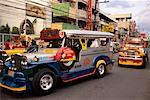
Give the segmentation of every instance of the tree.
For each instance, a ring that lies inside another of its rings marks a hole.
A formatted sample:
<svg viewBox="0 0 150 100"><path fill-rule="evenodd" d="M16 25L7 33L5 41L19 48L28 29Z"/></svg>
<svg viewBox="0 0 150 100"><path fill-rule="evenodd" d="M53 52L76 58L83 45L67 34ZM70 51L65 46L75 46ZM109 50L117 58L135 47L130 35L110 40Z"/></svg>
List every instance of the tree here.
<svg viewBox="0 0 150 100"><path fill-rule="evenodd" d="M9 34L10 32L10 28L8 24L7 23L5 27L3 24L0 28L0 33L5 33Z"/></svg>
<svg viewBox="0 0 150 100"><path fill-rule="evenodd" d="M12 29L12 32L10 33L15 34L19 34L19 28L14 26Z"/></svg>

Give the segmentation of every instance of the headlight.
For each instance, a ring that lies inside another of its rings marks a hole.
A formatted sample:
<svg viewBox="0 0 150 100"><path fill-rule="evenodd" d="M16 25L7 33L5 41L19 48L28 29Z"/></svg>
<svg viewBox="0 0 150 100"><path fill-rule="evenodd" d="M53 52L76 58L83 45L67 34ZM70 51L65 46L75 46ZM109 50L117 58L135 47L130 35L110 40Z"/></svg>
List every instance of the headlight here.
<svg viewBox="0 0 150 100"><path fill-rule="evenodd" d="M39 58L35 56L32 60L35 62L38 62L39 60Z"/></svg>
<svg viewBox="0 0 150 100"><path fill-rule="evenodd" d="M2 54L3 57L7 57L9 55L5 54Z"/></svg>
<svg viewBox="0 0 150 100"><path fill-rule="evenodd" d="M22 66L23 65L27 65L27 61L21 61Z"/></svg>
<svg viewBox="0 0 150 100"><path fill-rule="evenodd" d="M135 52L135 55L139 55L139 52Z"/></svg>
<svg viewBox="0 0 150 100"><path fill-rule="evenodd" d="M138 49L144 53L144 49L142 48L140 48Z"/></svg>

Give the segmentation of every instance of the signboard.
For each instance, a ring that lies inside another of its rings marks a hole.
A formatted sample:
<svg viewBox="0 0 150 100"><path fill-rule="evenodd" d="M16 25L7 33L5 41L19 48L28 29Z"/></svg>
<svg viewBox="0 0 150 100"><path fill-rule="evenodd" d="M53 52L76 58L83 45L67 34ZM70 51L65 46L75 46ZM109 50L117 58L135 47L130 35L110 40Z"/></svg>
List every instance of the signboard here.
<svg viewBox="0 0 150 100"><path fill-rule="evenodd" d="M114 30L114 25L113 24L105 25L102 24L102 32L112 32L113 34Z"/></svg>
<svg viewBox="0 0 150 100"><path fill-rule="evenodd" d="M45 19L46 17L46 12L44 8L34 5L30 4L26 4L26 15L39 18Z"/></svg>

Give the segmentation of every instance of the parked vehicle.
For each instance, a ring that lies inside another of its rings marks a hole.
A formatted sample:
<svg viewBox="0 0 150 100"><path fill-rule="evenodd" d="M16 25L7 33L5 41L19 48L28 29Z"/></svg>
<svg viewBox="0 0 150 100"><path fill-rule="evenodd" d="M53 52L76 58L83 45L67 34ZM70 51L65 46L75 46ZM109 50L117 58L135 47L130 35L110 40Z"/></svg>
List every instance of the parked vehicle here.
<svg viewBox="0 0 150 100"><path fill-rule="evenodd" d="M1 87L14 91L20 91L33 90L37 95L46 94L52 92L52 91L56 85L58 79L65 83L73 81L90 75L94 75L98 77L98 78L102 77L113 68L113 61L112 59L113 55L111 51L109 50L110 48L110 39L112 38L113 34L104 32L100 32L83 30L64 30L56 33L55 33L55 37L54 39L52 34L50 39L45 40L50 42L46 49L45 47L38 49L38 52L27 53L21 54L14 54L9 57L9 58L5 60L5 65L2 71L2 77L0 81L0 87ZM56 38L56 34L60 37Z"/></svg>

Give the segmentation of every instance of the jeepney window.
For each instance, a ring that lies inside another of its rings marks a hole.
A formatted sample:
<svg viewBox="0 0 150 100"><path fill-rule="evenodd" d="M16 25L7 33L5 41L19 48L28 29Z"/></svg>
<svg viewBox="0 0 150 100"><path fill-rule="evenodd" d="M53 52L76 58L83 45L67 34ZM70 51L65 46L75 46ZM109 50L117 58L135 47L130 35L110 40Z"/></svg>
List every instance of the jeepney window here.
<svg viewBox="0 0 150 100"><path fill-rule="evenodd" d="M96 39L94 40L93 40L91 45L89 46L92 48L98 48L100 46L99 41L100 40Z"/></svg>
<svg viewBox="0 0 150 100"><path fill-rule="evenodd" d="M72 47L72 39L66 38L65 42L64 47Z"/></svg>
<svg viewBox="0 0 150 100"><path fill-rule="evenodd" d="M47 48L60 48L62 45L62 39L56 39L49 41L49 45L48 43Z"/></svg>
<svg viewBox="0 0 150 100"><path fill-rule="evenodd" d="M90 47L95 39L88 39L87 46L88 47Z"/></svg>
<svg viewBox="0 0 150 100"><path fill-rule="evenodd" d="M107 46L109 42L109 39L107 38L102 38L100 39L101 43L101 46Z"/></svg>

